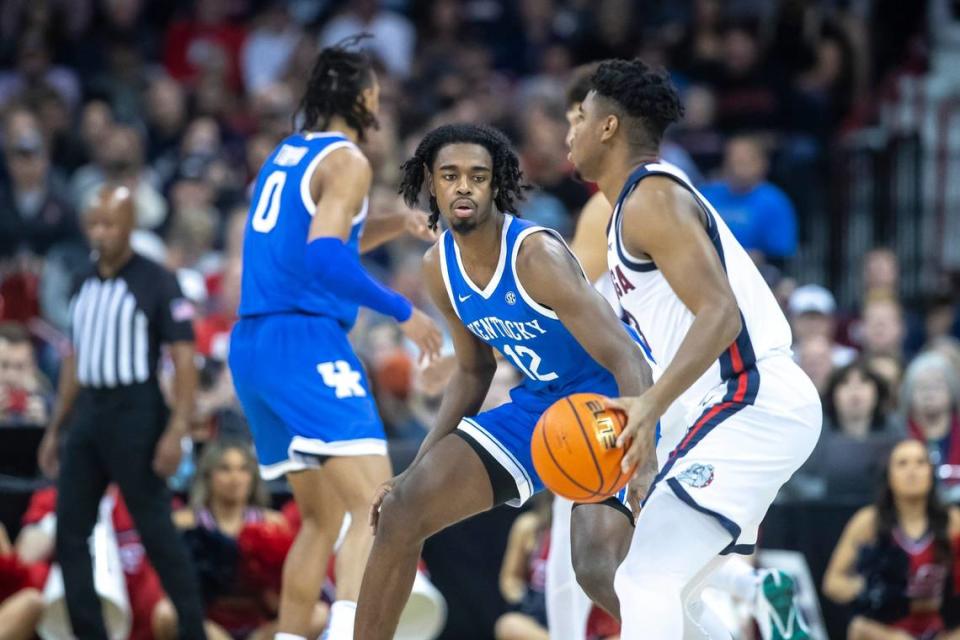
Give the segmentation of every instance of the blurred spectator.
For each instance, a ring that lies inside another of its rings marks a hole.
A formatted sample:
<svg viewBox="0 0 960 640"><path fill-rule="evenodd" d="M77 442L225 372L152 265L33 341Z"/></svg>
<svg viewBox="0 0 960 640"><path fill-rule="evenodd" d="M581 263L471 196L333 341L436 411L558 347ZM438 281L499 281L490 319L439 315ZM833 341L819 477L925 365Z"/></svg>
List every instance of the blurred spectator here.
<svg viewBox="0 0 960 640"><path fill-rule="evenodd" d="M792 257L796 253L797 243L796 216L793 206L786 194L773 184L766 180L769 166L766 150L758 138L747 136L736 136L725 145L723 180L705 185L701 191L716 209L744 248L761 258L780 259Z"/></svg>
<svg viewBox="0 0 960 640"><path fill-rule="evenodd" d="M881 354L902 357L905 334L905 324L903 316L903 310L896 298L881 293L872 296L867 300L863 309L862 320L860 327L860 344L862 352L869 355Z"/></svg>
<svg viewBox="0 0 960 640"><path fill-rule="evenodd" d="M359 33L369 33L373 37L362 44L375 54L390 73L404 78L410 73L416 38L414 27L405 16L380 8L378 0L352 0L341 13L327 23L321 32L318 44L322 47L331 46Z"/></svg>
<svg viewBox="0 0 960 640"><path fill-rule="evenodd" d="M240 56L247 35L245 26L233 22L229 19L230 3L226 0L198 0L194 5L191 14L170 24L167 30L164 48L164 65L173 78L194 85L205 75L223 78L227 81L229 88L235 91L241 89L242 79Z"/></svg>
<svg viewBox="0 0 960 640"><path fill-rule="evenodd" d="M945 357L937 353L925 353L920 355L907 367L902 386L900 407L906 419L909 435L925 443L930 451L930 457L935 465L960 465L960 378Z"/></svg>
<svg viewBox="0 0 960 640"><path fill-rule="evenodd" d="M51 170L47 146L35 115L22 108L15 108L7 114L4 123L3 148L9 183L0 187L0 258L7 257L21 250L43 255L57 242L79 238L80 233L74 210L62 184Z"/></svg>
<svg viewBox="0 0 960 640"><path fill-rule="evenodd" d="M796 356L799 365L811 379L821 395L826 391L829 379L834 367L832 345L830 340L821 335L815 335L796 345Z"/></svg>
<svg viewBox="0 0 960 640"><path fill-rule="evenodd" d="M609 58L634 58L639 46L637 35L639 31L637 5L629 0L602 0L593 4L586 16L587 22L585 33L576 46L576 63L582 63Z"/></svg>
<svg viewBox="0 0 960 640"><path fill-rule="evenodd" d="M823 337L831 343L831 354L832 362L835 367L843 367L850 363L857 355L856 350L835 342L836 323L835 319L836 305L833 295L826 288L813 284L800 286L791 293L788 305L790 319L795 344L802 344L811 338L817 336Z"/></svg>
<svg viewBox="0 0 960 640"><path fill-rule="evenodd" d="M925 450L914 441L906 440L897 445L890 454L878 497L874 505L861 509L849 521L833 553L823 581L823 593L836 603L851 604L857 615L850 624L847 636L849 640L928 638L954 639L958 634L946 632L940 610L951 589L948 579L954 564L956 551L952 541L960 534L960 512L942 503L937 495L934 468Z"/></svg>
<svg viewBox="0 0 960 640"><path fill-rule="evenodd" d="M503 558L500 574L500 593L512 610L498 619L494 631L495 640L548 640L545 590L547 562L550 546L550 531L552 494L544 490L533 498L533 508L517 517L512 526Z"/></svg>
<svg viewBox="0 0 960 640"><path fill-rule="evenodd" d="M250 33L243 47L242 58L244 85L248 93L255 94L281 79L298 43L303 36L301 29L291 18L285 3L281 0L271 0L257 20L258 24Z"/></svg>
<svg viewBox="0 0 960 640"><path fill-rule="evenodd" d="M297 108L295 98L289 86L283 83L271 83L260 88L257 92L253 93L253 114L256 119L258 133L269 136L273 145L277 144L291 132L292 117Z"/></svg>
<svg viewBox="0 0 960 640"><path fill-rule="evenodd" d="M187 121L186 97L180 84L166 75L157 75L149 85L146 103L146 121L148 129L147 158L151 163L158 161L169 162L166 156L171 153L175 155Z"/></svg>
<svg viewBox="0 0 960 640"><path fill-rule="evenodd" d="M898 357L880 354L876 354L863 357L870 369L878 375L885 383L889 392L888 395L889 411L896 411L899 406L900 391L904 370L904 366L902 362Z"/></svg>
<svg viewBox="0 0 960 640"><path fill-rule="evenodd" d="M520 149L525 175L537 188L520 207L520 213L525 217L558 231L567 238L573 235L573 212L578 212L590 197L590 192L582 182L573 178L564 143L567 126L559 101L555 105L542 100L539 104L527 105L523 119L523 140Z"/></svg>
<svg viewBox="0 0 960 640"><path fill-rule="evenodd" d="M784 86L786 79L776 66L777 60L766 57L755 29L747 24L729 24L723 31L719 71L695 78L710 82L716 91L718 122L722 130L738 132L748 130L772 131L782 124L782 117Z"/></svg>
<svg viewBox="0 0 960 640"><path fill-rule="evenodd" d="M905 433L888 419L887 387L881 378L862 361L857 361L833 372L824 395L824 429L814 452L798 474L799 480L792 483L796 489L808 492L807 497L849 500L860 503L869 500L875 490L867 480L874 478L892 447Z"/></svg>
<svg viewBox="0 0 960 640"><path fill-rule="evenodd" d="M101 147L96 154L97 161L78 170L74 175L71 186L75 203L79 204L81 209L86 209L105 183L121 184L130 189L133 194L136 213L136 223L139 228L154 229L162 225L167 218L167 203L151 182L149 168L144 165L143 137L135 127L116 125L107 133Z"/></svg>
<svg viewBox="0 0 960 640"><path fill-rule="evenodd" d="M899 295L899 281L900 269L899 260L895 252L888 248L875 248L865 254L863 260L863 290L866 296L878 293L885 293L894 297Z"/></svg>
<svg viewBox="0 0 960 640"><path fill-rule="evenodd" d="M235 544L239 555L237 567L210 567L211 558L194 558L203 578L204 574L236 575L233 580L224 580L216 592L206 591L206 629L208 637L267 640L275 636L280 574L278 564L275 576L258 575L243 569L254 566L244 554L251 553L269 553L281 549L248 549L244 543L246 538L263 542L269 540L289 547L293 537L289 524L280 513L266 508L268 495L259 474L256 458L248 445L234 442L217 442L208 444L198 465L198 474L190 495L190 507L176 512L173 519L180 530L197 530L192 537L207 536L211 539L226 539L220 544ZM327 617L327 607L318 601L313 615L311 637L316 637L323 631ZM161 632L161 637L176 637L176 628L169 620ZM282 565L285 552L278 558Z"/></svg>
<svg viewBox="0 0 960 640"><path fill-rule="evenodd" d="M724 140L715 123L716 102L714 93L706 85L692 85L684 93L683 98L685 110L683 119L668 130L666 140L674 142L687 151L693 164L706 174L710 174L721 165L723 154Z"/></svg>
<svg viewBox="0 0 960 640"><path fill-rule="evenodd" d="M16 63L14 70L0 73L0 106L4 106L17 99L27 100L38 91L50 89L57 91L72 112L78 107L81 95L80 86L75 72L69 68L51 65L52 54L41 30L34 29L24 32L18 39Z"/></svg>
<svg viewBox="0 0 960 640"><path fill-rule="evenodd" d="M38 370L33 345L27 330L18 324L6 323L0 325L0 426L23 424L45 426L49 417L53 394L51 385Z"/></svg>

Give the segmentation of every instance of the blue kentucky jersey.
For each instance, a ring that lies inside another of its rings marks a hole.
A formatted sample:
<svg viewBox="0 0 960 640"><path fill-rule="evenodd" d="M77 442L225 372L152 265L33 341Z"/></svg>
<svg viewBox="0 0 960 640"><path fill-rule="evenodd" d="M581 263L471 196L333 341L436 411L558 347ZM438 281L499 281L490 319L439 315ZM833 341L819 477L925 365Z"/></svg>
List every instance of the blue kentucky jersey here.
<svg viewBox="0 0 960 640"><path fill-rule="evenodd" d="M305 255L309 228L315 209L310 188L311 178L322 159L335 149L356 146L340 133L297 133L286 138L268 158L258 174L244 236L241 298L239 312L240 317L285 313L301 313L331 317L348 329L353 325L359 308L356 304L343 300L312 281L305 266ZM358 252L360 235L367 210L367 199L354 218L347 246Z"/></svg>
<svg viewBox="0 0 960 640"><path fill-rule="evenodd" d="M616 392L616 384L612 375L594 360L559 320L556 313L536 302L523 288L516 275L516 264L519 248L524 238L535 232L555 232L506 214L504 219L499 260L495 273L486 288L480 289L466 274L452 232L446 231L441 238L441 269L451 303L463 324L476 336L502 353L524 375L522 386L535 394L559 397L582 391L593 391L610 394Z"/></svg>

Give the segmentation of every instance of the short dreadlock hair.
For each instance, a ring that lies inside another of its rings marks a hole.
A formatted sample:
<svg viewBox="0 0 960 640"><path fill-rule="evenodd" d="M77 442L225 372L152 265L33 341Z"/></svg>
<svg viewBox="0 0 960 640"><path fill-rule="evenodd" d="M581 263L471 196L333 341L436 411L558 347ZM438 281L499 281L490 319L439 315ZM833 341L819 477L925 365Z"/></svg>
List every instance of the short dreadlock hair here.
<svg viewBox="0 0 960 640"><path fill-rule="evenodd" d="M612 59L602 63L593 74L591 84L597 94L613 102L625 115L642 123L646 136L630 135L630 142L637 145L650 144L658 145L669 125L681 119L684 112L680 99L665 70L661 68L652 68L639 59L630 60Z"/></svg>
<svg viewBox="0 0 960 640"><path fill-rule="evenodd" d="M309 78L299 109L304 115L302 130L325 130L334 116L342 116L349 126L356 130L361 141L365 140L365 129L378 127L377 117L367 109L363 102L362 91L372 86L374 75L372 63L366 54L355 49L358 44L368 38L370 34L358 34L320 51Z"/></svg>
<svg viewBox="0 0 960 640"><path fill-rule="evenodd" d="M461 143L482 145L490 154L493 164L491 185L495 192L494 203L500 212L515 211L518 202L525 198L525 192L533 187L524 181L518 157L506 135L497 129L486 125L460 123L443 125L427 133L417 147L413 156L401 165L401 176L399 191L408 206L416 206L419 201L427 171L431 170L439 150L448 145ZM429 201L430 212L429 225L431 229L437 229L440 213L436 200L432 195Z"/></svg>

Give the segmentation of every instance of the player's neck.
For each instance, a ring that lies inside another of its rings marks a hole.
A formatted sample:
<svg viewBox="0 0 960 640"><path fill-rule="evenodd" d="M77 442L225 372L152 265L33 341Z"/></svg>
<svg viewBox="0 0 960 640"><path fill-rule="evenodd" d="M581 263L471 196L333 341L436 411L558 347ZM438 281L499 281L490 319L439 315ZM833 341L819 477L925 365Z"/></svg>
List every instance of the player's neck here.
<svg viewBox="0 0 960 640"><path fill-rule="evenodd" d="M502 231L505 218L503 214L494 212L486 223L479 226L466 234L458 234L454 232L454 238L459 248L461 257L465 264L473 265L491 262L495 265L499 257L500 248L502 237Z"/></svg>
<svg viewBox="0 0 960 640"><path fill-rule="evenodd" d="M615 206L621 191L628 178L635 168L642 164L659 160L658 152L654 150L631 153L627 151L616 154L610 154L607 168L600 172L601 176L596 182L610 204Z"/></svg>
<svg viewBox="0 0 960 640"><path fill-rule="evenodd" d="M356 144L359 140L359 132L348 124L344 118L340 116L333 116L329 122L326 131L331 132L340 133Z"/></svg>

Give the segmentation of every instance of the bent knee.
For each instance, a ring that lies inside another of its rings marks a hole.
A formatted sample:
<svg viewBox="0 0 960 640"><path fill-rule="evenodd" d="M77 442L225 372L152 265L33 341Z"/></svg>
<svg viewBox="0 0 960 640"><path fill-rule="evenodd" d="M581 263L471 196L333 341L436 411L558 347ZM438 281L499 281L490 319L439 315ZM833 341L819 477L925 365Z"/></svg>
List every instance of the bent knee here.
<svg viewBox="0 0 960 640"><path fill-rule="evenodd" d="M496 640L524 640L528 638L532 627L539 626L536 621L523 614L515 613L507 613L497 619L494 629L494 636Z"/></svg>
<svg viewBox="0 0 960 640"><path fill-rule="evenodd" d="M415 507L402 490L396 489L385 497L380 508L376 534L378 538L397 544L417 544L423 542L427 536L426 526L420 510Z"/></svg>

